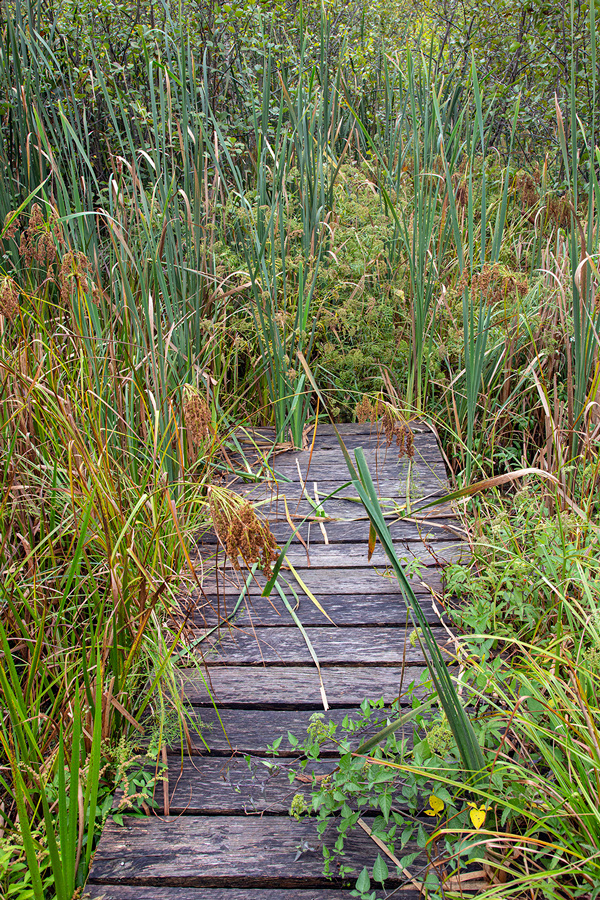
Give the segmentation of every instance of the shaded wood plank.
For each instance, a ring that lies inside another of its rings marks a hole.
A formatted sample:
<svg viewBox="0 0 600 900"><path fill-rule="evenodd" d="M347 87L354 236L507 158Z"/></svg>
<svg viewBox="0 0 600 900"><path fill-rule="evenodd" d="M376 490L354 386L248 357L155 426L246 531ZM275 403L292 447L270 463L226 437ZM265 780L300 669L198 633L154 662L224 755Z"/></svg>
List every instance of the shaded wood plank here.
<svg viewBox="0 0 600 900"><path fill-rule="evenodd" d="M300 889L289 888L279 889L251 888L194 888L166 887L159 885L87 884L84 896L94 900L355 900L351 893L351 889L322 888ZM399 889L399 895L405 900L419 900L420 895L412 886L406 889L403 887Z"/></svg>
<svg viewBox="0 0 600 900"><path fill-rule="evenodd" d="M382 628L328 627L307 627L305 631L321 666L370 666L425 665L426 661L418 640L412 645L405 630L393 627ZM304 637L295 625L276 627L221 630L210 635L197 648L205 663L211 666L234 665L259 666L267 664L277 666L300 665L314 665ZM449 643L445 630L437 628L434 633L441 646Z"/></svg>
<svg viewBox="0 0 600 900"><path fill-rule="evenodd" d="M275 816L262 818L218 816L212 817L183 816L179 817L126 818L121 828L109 819L96 853L90 883L124 882L165 886L266 888L270 887L291 888L324 887L342 884L337 861L332 867L333 879L328 881L323 874L322 844L332 847L338 832L333 828L319 840L314 821ZM346 837L344 864L354 866L357 875L364 865L372 865L377 855L376 845L360 830ZM389 885L405 881L390 867ZM404 853L415 851L415 844L407 844ZM299 846L306 848L298 855Z"/></svg>
<svg viewBox="0 0 600 900"><path fill-rule="evenodd" d="M211 667L207 675L212 697L219 707L228 706L235 708L252 707L274 709L322 709L323 705L318 672L315 668L293 666L268 668L256 667L231 666L227 667ZM427 669L414 665L403 670L399 667L329 667L321 669L321 676L330 707L358 706L366 698L377 700L382 697L387 705L397 699L402 684L403 702L410 703L409 684L414 683L414 696L421 697L427 693L420 682ZM213 705L206 686L196 669L181 669L178 673L187 699L193 705L206 706Z"/></svg>
<svg viewBox="0 0 600 900"><path fill-rule="evenodd" d="M328 437L336 440L336 429L341 436L362 435L374 434L382 428L381 420L377 423L368 422L364 423L336 423L335 430L330 422L321 420L317 423L307 427L307 439L310 446L315 427L317 427L317 436ZM250 425L247 427L241 426L234 432L239 440L243 439L246 433L254 434L274 440L277 432L273 426L260 426ZM408 423L413 432L418 433L433 434L430 427L423 421L415 419Z"/></svg>
<svg viewBox="0 0 600 900"><path fill-rule="evenodd" d="M342 435L346 433L350 434L361 433L361 431L370 431L377 426L374 423L369 422L365 423L337 423L335 427ZM433 434L428 425L423 420L415 419L408 422L411 430L428 434ZM321 421L318 424L318 433L325 435L335 435L335 430L331 422ZM311 426L311 433L314 426Z"/></svg>
<svg viewBox="0 0 600 900"><path fill-rule="evenodd" d="M386 626L411 627L412 616L401 594L397 591L392 594L371 594L367 592L359 594L334 595L321 598L321 604L330 619L319 610L308 597L302 594L296 611L302 624L327 626L333 623L339 626ZM269 598L254 596L244 599L234 619L234 624L239 626L251 621L258 626L274 626L288 624L293 620L277 594ZM235 607L235 598L229 594L226 599L213 597L198 599L194 593L188 607L196 626L202 628L218 624ZM426 620L432 624L439 624L443 611L415 585L417 595Z"/></svg>
<svg viewBox="0 0 600 900"><path fill-rule="evenodd" d="M268 756L267 747L283 736L278 752L278 757L297 757L297 751L287 740L288 731L301 741L306 738L308 726L313 712L309 710L243 709L220 708L218 715L213 707L194 709L191 713L190 737L192 753L202 755L207 754L230 758L234 754L257 756ZM368 725L355 732L356 746L396 717L398 713L386 708L373 710ZM324 713L324 722L333 722L338 728L346 717L353 723L362 718L360 710L355 706L330 710ZM170 738L169 752L178 754L187 752L187 745L181 746L179 736ZM336 757L339 753L338 747L323 745L322 752L327 757ZM403 735L412 741L412 729L408 726Z"/></svg>

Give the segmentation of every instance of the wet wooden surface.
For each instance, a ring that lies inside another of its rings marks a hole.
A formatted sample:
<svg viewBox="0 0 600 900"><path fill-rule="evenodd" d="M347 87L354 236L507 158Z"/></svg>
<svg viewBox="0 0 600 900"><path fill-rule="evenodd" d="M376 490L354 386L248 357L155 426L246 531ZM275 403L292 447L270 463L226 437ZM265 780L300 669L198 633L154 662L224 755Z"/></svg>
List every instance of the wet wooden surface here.
<svg viewBox="0 0 600 900"><path fill-rule="evenodd" d="M334 865L332 881L323 876L323 846L332 846L337 834L333 827L320 839L313 819L293 820L287 813L294 793L310 794L309 780L289 780L296 752L287 734L304 740L311 715L329 705L324 717L339 726L345 718L357 720L361 701L383 699L385 706L373 713L373 722L355 734L356 745L389 720L391 702L399 699L400 706L424 695L425 658L405 601L379 545L369 562L366 550L370 524L350 485L343 457L331 426L320 426L312 449L271 454L272 432L265 428L237 434L247 460L232 450L230 460L243 477L229 478L229 487L253 501L282 546L291 535L290 520L298 531L279 577L281 593L261 596L266 580L260 572L246 583L248 572L230 565L213 532L202 534L194 558L203 585L180 601L189 618L186 637L198 662L195 669L184 659L179 671L180 690L191 713L188 734L170 735L166 780L154 790L158 806L146 817L125 816L123 825L108 821L95 856L86 892L95 900L344 900L350 900L353 883L363 866L372 866L379 848L360 830L347 840L344 864L355 866L355 875L343 878ZM390 447L370 426L340 426L348 450L362 446L386 513L398 556L406 566L426 616L453 667L456 644L444 621L443 566L467 559L462 532L449 504L434 504L447 491L446 470L434 435L421 425L414 427L414 458L399 460L394 443ZM402 897L416 897L415 887L391 864L386 889ZM306 772L322 775L334 768L338 751L333 743L325 749L323 762L310 764ZM276 760L269 749L282 736ZM412 743L411 728L397 733ZM318 671L306 639L320 662Z"/></svg>

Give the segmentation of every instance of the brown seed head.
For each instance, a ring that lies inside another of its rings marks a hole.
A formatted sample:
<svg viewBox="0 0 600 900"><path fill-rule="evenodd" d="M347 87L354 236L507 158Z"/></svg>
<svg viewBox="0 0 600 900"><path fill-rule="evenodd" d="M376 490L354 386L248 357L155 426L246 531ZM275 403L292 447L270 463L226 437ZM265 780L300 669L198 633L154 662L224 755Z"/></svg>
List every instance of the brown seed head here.
<svg viewBox="0 0 600 900"><path fill-rule="evenodd" d="M373 421L376 415L373 405L366 394L364 394L360 403L355 406L355 414L357 418L357 422L360 424L364 424L368 421Z"/></svg>
<svg viewBox="0 0 600 900"><path fill-rule="evenodd" d="M14 216L14 212L12 211L7 214L4 223L4 239L8 240L14 237L17 231L20 226L20 221L19 217L11 218Z"/></svg>
<svg viewBox="0 0 600 900"><path fill-rule="evenodd" d="M251 504L237 495L222 487L210 486L210 510L214 529L234 568L240 569L239 558L240 556L248 568L256 562L268 578L272 573L272 565L278 556L276 540L267 523L261 522Z"/></svg>
<svg viewBox="0 0 600 900"><path fill-rule="evenodd" d="M210 436L212 419L209 407L205 399L199 395L196 391L188 389L187 396L184 396L183 413L185 426L192 442L195 446L199 445Z"/></svg>
<svg viewBox="0 0 600 900"><path fill-rule="evenodd" d="M55 262L57 255L57 246L64 245L64 240L60 223L56 211L51 209L47 220L45 220L40 205L36 203L32 206L27 229L21 235L19 252L26 266L30 266L34 261L39 265L49 267Z"/></svg>
<svg viewBox="0 0 600 900"><path fill-rule="evenodd" d="M4 276L0 281L0 314L11 320L19 313L19 299L20 293L17 283L9 276Z"/></svg>
<svg viewBox="0 0 600 900"><path fill-rule="evenodd" d="M70 300L78 287L82 286L82 281L85 280L85 287L87 287L88 280L88 276L91 272L91 264L88 258L80 251L70 251L62 257L59 273L59 284L61 297L66 303Z"/></svg>

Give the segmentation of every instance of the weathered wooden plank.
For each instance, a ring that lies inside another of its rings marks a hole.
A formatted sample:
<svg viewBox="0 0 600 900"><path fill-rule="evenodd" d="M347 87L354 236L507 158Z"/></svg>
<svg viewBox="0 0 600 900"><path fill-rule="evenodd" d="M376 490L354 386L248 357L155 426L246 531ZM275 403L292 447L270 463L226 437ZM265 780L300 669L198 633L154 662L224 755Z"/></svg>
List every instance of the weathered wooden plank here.
<svg viewBox="0 0 600 900"><path fill-rule="evenodd" d="M357 446L379 448L384 452L389 446L392 453L396 447L395 440L389 445L382 429L370 425L365 426L349 426L355 430L349 430L347 426L338 431L347 449L353 449ZM264 453L271 451L275 444L275 430L267 428L247 429L247 433L238 432L237 439L244 452L251 456L258 450ZM305 446L307 451L325 449L339 449L339 441L333 430L327 431L324 425L319 424L317 435L313 438L313 431L308 432ZM426 447L434 447L439 452L435 435L425 426L411 424L415 446L419 449ZM277 446L277 452L299 452L301 448L294 448L291 441L281 441ZM230 456L237 452L231 444Z"/></svg>
<svg viewBox="0 0 600 900"><path fill-rule="evenodd" d="M302 770L297 760L254 758L248 763L245 759L201 756L179 758L171 755L168 760L169 811L171 815L250 815L258 813L265 815L288 815L293 795L300 794L310 801L311 792L325 776L335 771L339 761L333 758L324 762L310 762ZM154 791L155 811L158 815L164 815L164 784L160 780ZM396 799L396 808L403 808L402 797Z"/></svg>
<svg viewBox="0 0 600 900"><path fill-rule="evenodd" d="M374 447L365 446L361 447L370 472L373 479L387 477L403 481L414 478L423 477L428 473L439 473L446 481L447 471L438 449L434 445L417 449L413 458L409 460L405 457L399 458L396 448ZM298 464L303 482L307 473L310 480L314 472L329 473L332 480L350 480L350 475L344 455L339 448L314 450L312 455L304 451L276 454L259 459L253 467L254 471L261 469L266 472L284 473L298 482ZM354 464L354 452L350 456Z"/></svg>
<svg viewBox="0 0 600 900"><path fill-rule="evenodd" d="M321 597L320 602L329 619L303 594L299 595L297 614L303 625L328 625L332 622L339 626L393 626L412 628L412 617L401 594L397 590L390 594L374 594L368 593L337 595ZM277 594L271 597L254 596L244 598L233 623L238 626L251 621L254 625L273 626L289 624L292 620L288 611ZM190 605L194 621L199 628L211 627L219 623L235 607L235 599L231 594L218 600L215 596L196 600L193 595ZM438 624L443 613L424 591L414 587L426 620L433 624ZM290 601L295 608L296 602L290 595Z"/></svg>
<svg viewBox="0 0 600 900"><path fill-rule="evenodd" d="M322 777L334 771L337 763L335 759L326 762L310 763L301 775L302 780L294 776L294 772L300 773L298 762L294 760L252 759L249 764L245 759L236 758L230 759L203 756L178 758L171 755L168 760L169 811L171 815L249 815L257 813L268 815L286 815L289 811L292 798L297 793L310 798L312 776ZM158 805L156 812L161 816L164 812L164 789L161 781L154 791L154 800Z"/></svg>
<svg viewBox="0 0 600 900"><path fill-rule="evenodd" d="M304 740L314 710L242 709L220 708L218 712L212 707L196 708L190 711L189 748L186 739L181 746L181 736L171 738L168 751L179 756L190 751L195 755L206 755L230 758L234 754L257 756L269 756L267 748L283 736L278 749L278 757L298 757L298 752L287 742L288 731L300 740ZM381 728L398 715L387 708L373 710L368 725L355 732L355 739L358 744ZM339 727L346 718L351 722L355 722L361 718L360 710L355 707L332 709L322 713L325 721ZM338 748L323 745L321 754L329 758L338 756ZM410 743L412 739L412 729L408 725L403 733Z"/></svg>
<svg viewBox="0 0 600 900"><path fill-rule="evenodd" d="M269 888L298 888L335 886L343 883L336 871L338 863L331 867L335 876L329 882L323 874L322 844L332 846L338 834L333 828L319 840L314 821L305 819L298 821L285 816L256 817L252 816L224 816L206 817L187 816L158 818L152 816L140 818L125 818L123 826L117 826L110 818L96 853L90 883L128 882L136 885L152 884L162 886ZM372 865L377 853L375 844L360 829L346 838L344 865L353 865L358 873L364 865ZM390 868L389 885L404 882L404 877ZM415 844L407 844L404 853L415 851Z"/></svg>
<svg viewBox="0 0 600 900"><path fill-rule="evenodd" d="M192 705L209 706L214 701L219 707L228 706L235 708L249 707L275 709L323 709L323 703L318 672L316 668L292 666L267 668L257 667L229 666L225 667L210 667L206 675L211 694L196 669L181 669L178 673L187 699ZM421 667L364 667L356 668L335 666L321 668L321 678L330 708L358 706L366 697L375 700L382 698L387 705L397 699L402 685L403 701L409 702L408 687L414 682L414 696L423 697L426 692L420 681L427 670Z"/></svg>
<svg viewBox="0 0 600 900"><path fill-rule="evenodd" d="M258 486L236 487L236 492L256 505L262 515L271 517L273 513L284 516L286 502L291 515L306 515L314 508L304 494L302 488L298 483L289 484L272 482ZM447 492L447 486L430 477L408 485L386 479L375 484L381 506L393 512L398 507L404 509L407 494L414 507L418 508L434 500L443 498ZM307 490L310 500L314 501L314 485L316 485L320 505L329 517L338 516L354 517L366 514L355 490L352 486L342 487L346 482L318 481L311 480Z"/></svg>
<svg viewBox="0 0 600 900"><path fill-rule="evenodd" d="M356 438L363 442L363 447L365 451L373 454L377 453L382 457L390 457L398 461L398 448L394 439L388 446L384 436L378 440L377 436L364 433L352 435L352 439ZM429 452L441 459L441 454L438 443L434 435L422 433L414 433L414 442L415 456L420 453ZM344 457L336 437L327 435L324 442L323 437L319 438L325 449L313 449L312 456L319 454L336 453L342 461ZM298 456L305 458L309 457L311 444L309 441L307 450L293 449L279 455L291 458ZM403 454L401 461L406 462L408 458Z"/></svg>
<svg viewBox="0 0 600 900"><path fill-rule="evenodd" d="M407 638L411 631L393 627L306 627L305 632L322 666L373 666L426 665L419 641L410 642ZM196 649L206 664L211 666L232 665L261 666L315 665L303 635L294 624L284 627L255 627L223 629L210 635ZM437 628L434 633L439 643L444 646L448 641L447 635L443 629Z"/></svg>
<svg viewBox="0 0 600 900"><path fill-rule="evenodd" d="M343 437L357 435L375 435L382 430L381 420L377 423L368 422L362 423L340 423L333 427L331 423L321 420L317 425L313 424L307 428L307 439L309 446L312 441L315 426L317 430L317 438L321 437L336 440L336 430ZM250 425L246 427L239 427L235 433L237 438L240 442L246 437L255 435L274 440L277 432L273 426L260 426ZM433 434L432 430L424 421L414 419L408 423L411 429L415 433Z"/></svg>
<svg viewBox="0 0 600 900"><path fill-rule="evenodd" d="M458 520L452 515L438 515L434 508L434 513L419 515L404 519L388 519L388 525L392 539L396 542L420 543L451 538L464 539L465 533ZM365 516L350 522L327 522L326 527L329 543L367 543L369 534L369 520ZM294 524L303 540L311 544L325 542L317 521L307 522L301 524L297 519ZM277 521L270 521L270 527L278 542L282 545L286 543L291 532L289 525L284 519ZM217 544L216 536L208 530L198 537L199 544L208 546Z"/></svg>
<svg viewBox="0 0 600 900"><path fill-rule="evenodd" d="M362 449L370 472L374 478L378 472L380 477L385 470L394 476L398 473L405 476L410 470L415 474L436 466L445 474L445 466L435 439L415 442L415 454L410 460L405 456L399 457L397 448L394 443L389 447L358 442ZM341 476L346 477L348 470L346 460L341 448L332 446L325 449L315 450L311 453L306 451L290 451L283 453L265 453L257 457L252 468L256 471L263 469L293 473L297 479L297 461L303 476L315 470L334 469Z"/></svg>
<svg viewBox="0 0 600 900"><path fill-rule="evenodd" d="M368 517L360 503L350 500L342 500L333 499L323 502L324 515L317 515L313 506L306 500L295 500L288 504L288 511L295 525L299 524L305 520L316 522L323 521L326 527L337 522L354 524L364 522L367 526L368 534ZM255 507L262 517L271 523L275 520L287 521L284 498L274 497L265 501L256 503ZM402 502L399 508L392 498L380 500L380 505L390 525L394 523L398 514L403 515L405 510ZM452 518L452 510L450 504L444 504L434 509L436 518ZM420 501L415 497L412 502L411 511L414 517L419 514L421 504L430 503L430 498ZM413 539L417 538L414 523L412 529Z"/></svg>
<svg viewBox="0 0 600 900"><path fill-rule="evenodd" d="M355 900L350 889L322 888L298 889L287 888L281 889L249 888L215 888L165 887L161 885L87 884L84 896L90 900ZM405 900L419 900L421 895L411 886L406 888L400 887L396 896L401 897Z"/></svg>
<svg viewBox="0 0 600 900"><path fill-rule="evenodd" d="M317 598L363 592L372 595L384 594L401 597L401 590L391 569L384 565L376 569L368 565L361 567L342 567L334 569L312 566L303 570L301 577L304 584ZM214 569L204 577L203 592L207 597L224 596L234 599L238 597L247 576L242 580L239 573L232 570L220 570L216 574ZM442 574L440 568L430 567L420 572L418 576L407 576L415 591L420 587L420 593L424 593L424 586L439 593L442 589ZM279 583L290 599L294 597L286 586L287 581L297 593L302 594L302 588L289 570L282 568L279 577ZM267 581L266 577L259 571L247 589L250 597L261 595ZM214 579L218 574L218 590Z"/></svg>
<svg viewBox="0 0 600 900"><path fill-rule="evenodd" d="M336 424L335 428L331 423L321 420L318 424L318 434L327 435L335 435L336 428L341 435L375 431L378 425L370 422L362 423L344 423ZM420 432L427 434L432 434L431 428L423 421L415 418L407 423L415 433ZM308 435L311 435L314 427L312 425Z"/></svg>
<svg viewBox="0 0 600 900"><path fill-rule="evenodd" d="M370 560L368 558L368 544L341 544L319 545L309 548L308 557L305 549L297 543L286 550L286 556L293 566L298 569L326 567L332 569L351 567L376 566L384 566L388 564L386 553L378 542ZM396 555L402 565L420 565L426 567L442 566L458 563L464 563L470 559L469 546L464 542L458 541L450 542L446 541L428 545L414 544L409 548L400 544L395 545Z"/></svg>
<svg viewBox="0 0 600 900"><path fill-rule="evenodd" d="M368 543L344 544L332 543L328 545L319 544L310 548L307 556L307 550L298 542L294 542L286 552L287 558L296 569L303 569L308 567L336 569L342 567L364 567L368 565L377 566L387 565L388 559L381 545L377 543L370 561L368 557ZM412 565L419 564L427 567L442 566L450 564L467 562L470 558L469 546L463 541L439 541L425 546L420 542L415 542L410 545L396 543L395 548L397 556L402 565ZM216 555L215 544L199 546L198 551L206 564L214 563ZM222 549L218 555L221 565L224 557Z"/></svg>
<svg viewBox="0 0 600 900"><path fill-rule="evenodd" d="M281 491L286 488L292 492L293 487L305 485L312 491L315 481L321 494L321 484L331 483L336 489L351 481L348 471L335 462L309 463L306 458L300 465L300 476L296 465L290 465L288 461L278 465L276 460L270 465L255 467L252 471L254 477L245 478L240 475L228 482L228 486L236 491L243 486L257 486L263 484L270 487L279 485ZM440 462L433 461L421 461L420 465L412 467L410 472L399 467L398 463L388 461L370 469L373 482L383 495L386 484L391 483L394 490L399 487L404 495L408 484L413 494L420 490L424 494L428 490L448 491L446 471ZM257 480L257 475L261 475L261 480Z"/></svg>
<svg viewBox="0 0 600 900"><path fill-rule="evenodd" d="M448 490L445 470L440 462L423 462L418 466L412 467L410 471L400 468L396 461L386 461L369 467L374 485L379 486L391 481L395 488L399 486L403 493L406 493L406 485L410 486L411 494L424 493L435 490ZM309 468L308 462L305 458L300 465L300 477L296 465L291 465L289 461L278 464L276 460L264 473L264 478L269 482L279 484L281 491L287 486L290 490L293 484L300 486L301 482L310 486L311 490L314 482L321 483L333 482L337 487L351 480L347 470L336 461L312 461ZM256 482L240 482L238 487L247 486Z"/></svg>
<svg viewBox="0 0 600 900"><path fill-rule="evenodd" d="M330 498L358 500L358 494L352 484L348 484L348 478L331 478L328 471L325 479L311 476L303 487L298 481L298 477L294 482L279 481L275 479L257 484L241 484L235 486L236 492L256 502L260 502L268 498L285 497L290 505L303 497L303 489L314 500L315 486L320 501L327 503ZM402 500L408 495L412 498L426 496L443 496L448 490L446 480L427 472L423 477L419 476L408 482L399 478L386 477L377 479L375 486L380 497Z"/></svg>

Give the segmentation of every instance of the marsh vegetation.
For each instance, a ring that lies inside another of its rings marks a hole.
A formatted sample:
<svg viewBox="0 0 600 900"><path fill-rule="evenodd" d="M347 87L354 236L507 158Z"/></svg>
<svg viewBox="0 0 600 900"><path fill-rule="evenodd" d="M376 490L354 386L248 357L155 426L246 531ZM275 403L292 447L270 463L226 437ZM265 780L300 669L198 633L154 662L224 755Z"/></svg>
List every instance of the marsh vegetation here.
<svg viewBox="0 0 600 900"><path fill-rule="evenodd" d="M2 5L0 57L0 204L2 251L0 290L0 782L1 804L0 882L5 897L69 898L83 885L95 842L144 722L156 757L168 729L187 726L168 689L186 643L171 617L183 579L197 579L189 548L215 516L214 490L240 424L273 424L279 441L301 446L305 427L323 406L300 359L304 357L332 418L351 422L358 406L376 402L391 418L426 418L436 426L444 449L472 540L473 565L450 570L448 583L461 600L454 622L464 629L462 676L476 694L471 711L487 780L473 784L444 717L425 729L410 761L412 786L443 799L436 839L491 852L490 896L596 898L600 891L600 633L598 547L600 400L598 265L600 201L595 3L521 3L477 4L391 2L297 4L21 2ZM365 776L357 793L375 805L389 794L400 752L391 737L376 753L390 765L384 791ZM370 896L381 869L359 876L359 893ZM314 805L330 814L339 807L320 798Z"/></svg>

